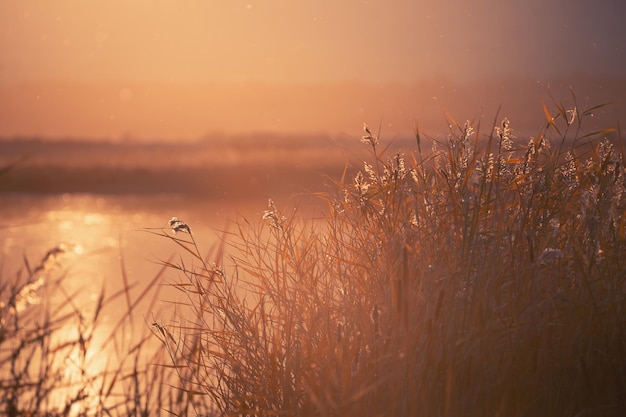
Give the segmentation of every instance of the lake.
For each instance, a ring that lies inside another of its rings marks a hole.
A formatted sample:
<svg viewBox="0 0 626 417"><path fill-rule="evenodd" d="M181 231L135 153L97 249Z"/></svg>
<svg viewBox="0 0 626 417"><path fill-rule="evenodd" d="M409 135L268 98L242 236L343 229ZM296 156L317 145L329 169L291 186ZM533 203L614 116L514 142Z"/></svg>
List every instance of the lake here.
<svg viewBox="0 0 626 417"><path fill-rule="evenodd" d="M66 277L63 282L63 291L69 294L77 293L76 303L88 305L96 300L104 286L107 294L112 294L129 284L133 286L131 294L138 296L162 269L162 262L173 256L185 255L184 251L167 238L157 236L150 232L173 234L167 221L176 216L188 224L200 249L210 262L214 261L213 256L222 242L223 231L228 231L235 221L245 219L253 223L262 221L262 215L267 206L267 198L257 198L246 200L192 200L176 195L139 195L66 194L56 195L8 194L0 195L0 236L1 260L0 281L11 282L18 274L25 278L28 270L34 270L49 253L54 253L53 266ZM159 281L162 285L160 298L170 301L168 284L180 278L174 271L167 271ZM311 207L300 209L298 216L313 216ZM285 197L283 201L277 199L277 204L296 204L296 199ZM142 311L139 316L149 320L154 311ZM110 314L122 316L125 309L112 309ZM118 302L127 303L119 297Z"/></svg>
<svg viewBox="0 0 626 417"><path fill-rule="evenodd" d="M207 250L218 242L218 232L226 227L229 220L234 220L238 214L254 215L263 212L265 202L261 199L257 200L258 209L253 208L254 201L215 202L210 200L190 201L175 195L129 196L66 193L59 195L12 194L0 196L0 241L2 249L2 277L9 278L24 265L25 259L33 267L51 249L61 247L66 249L63 263L70 265L72 273L81 284L92 286L91 290L99 291L101 280L113 283L120 278L122 260L129 276L141 282L160 269L156 261L165 259L176 249L171 243L142 231L148 228L167 228L169 218L176 216L187 221L192 228L197 239Z"/></svg>
<svg viewBox="0 0 626 417"><path fill-rule="evenodd" d="M298 206L298 215L309 218L320 215L321 200L311 194L324 190L339 176L345 165L345 153L305 141L297 146L268 146L266 142L212 145L202 144L142 144L84 143L65 141L55 143L36 140L0 141L0 167L12 166L0 176L0 288L9 289L14 283L25 284L30 274L41 266L38 276L42 278L24 300L23 309L74 312L88 320L102 292L112 299L103 311L88 354L90 372L96 373L121 361L124 350L146 335L155 321L167 323L175 316L175 304L182 295L171 284L184 279L183 274L162 265L169 259L190 261L187 253L169 239L151 232L173 235L168 223L173 216L189 224L201 252L211 263L222 242L223 231L232 230L233 222L244 219L253 224L261 221L270 196L287 215ZM61 340L77 337L76 329L84 325L81 318L79 324L72 318L57 336ZM37 312L26 326L35 326L44 316ZM159 342L153 336L149 346L155 349ZM230 267L226 256L224 266ZM130 314L132 321L124 322Z"/></svg>

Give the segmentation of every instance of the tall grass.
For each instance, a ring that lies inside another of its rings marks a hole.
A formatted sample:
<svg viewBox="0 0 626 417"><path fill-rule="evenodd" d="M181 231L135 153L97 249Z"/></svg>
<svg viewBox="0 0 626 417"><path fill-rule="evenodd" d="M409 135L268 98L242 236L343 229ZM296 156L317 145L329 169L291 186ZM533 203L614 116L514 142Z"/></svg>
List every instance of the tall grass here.
<svg viewBox="0 0 626 417"><path fill-rule="evenodd" d="M178 402L165 388L169 375L164 368L151 365L164 362L163 349L153 341L150 332L137 329L136 307L143 302L152 310L157 292L153 291L154 284L162 278L158 273L138 296L122 268L123 288L107 296L105 285L93 300L81 290L69 292L68 280L76 283L83 279L66 266L65 255L73 249L63 244L48 251L39 263L33 265L25 258L21 269L8 279L0 278L0 415L9 417L30 416L152 416ZM122 314L118 314L121 304L124 308Z"/></svg>
<svg viewBox="0 0 626 417"><path fill-rule="evenodd" d="M528 141L515 138L508 119L500 120L483 136L477 123L460 123L449 117L450 133L445 139L431 139L431 151L417 129L415 150L388 156L379 137L366 126L362 140L371 152L371 159L359 168L348 168L329 192L319 196L328 204L324 220L309 220L295 214L285 217L271 199L260 223L239 218L232 229L224 234L225 246L204 257L189 225L174 217L169 223L175 233L152 231L181 247L180 260L164 262L173 274L171 286L179 292L175 320L156 319L151 327L166 349L178 377L177 391L184 405L173 412L179 415L460 416L617 416L626 411L626 194L625 155L620 131L585 132L585 120L594 109L566 108L556 103L552 113L545 104L546 127Z"/></svg>
<svg viewBox="0 0 626 417"><path fill-rule="evenodd" d="M594 109L568 108L554 102L554 112L544 104L545 128L528 140L516 138L508 120L498 118L485 135L477 122L460 123L448 116L450 131L446 138L425 138L415 131L415 149L390 155L381 137L366 126L362 142L370 152L369 160L347 168L326 193L317 196L327 205L322 218L310 219L294 211L287 216L271 199L258 222L240 216L222 238L223 243L205 255L189 224L172 217L168 228L147 231L172 242L181 255L162 262L163 268L137 296L122 267L123 289L108 296L104 287L91 307L79 303L80 293L68 293L64 284L72 275L58 258L70 248L60 246L49 251L36 266L27 261L11 280L0 279L0 399L4 415L113 415L474 416L619 416L626 412L626 188L625 153L620 130L586 131L586 119ZM173 294L166 297L173 308L136 320L139 302L153 310L156 293L151 292L166 276ZM123 305L125 310L117 322L105 323L103 316ZM142 332L135 326L139 320L147 323Z"/></svg>

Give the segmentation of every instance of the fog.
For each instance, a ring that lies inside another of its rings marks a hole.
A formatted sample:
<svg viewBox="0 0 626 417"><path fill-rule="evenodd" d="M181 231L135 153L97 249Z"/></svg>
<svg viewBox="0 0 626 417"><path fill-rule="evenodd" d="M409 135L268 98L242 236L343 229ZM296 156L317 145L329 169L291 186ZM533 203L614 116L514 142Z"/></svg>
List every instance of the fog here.
<svg viewBox="0 0 626 417"><path fill-rule="evenodd" d="M461 119L479 117L493 118L499 107L522 129L534 130L540 123L541 99L563 101L565 106L573 106L570 88L575 90L579 106L622 98L626 52L621 40L625 38L620 1L608 0L593 2L574 0L507 2L476 0L460 2L356 0L304 4L281 0L213 2L202 1L90 1L0 2L0 137L24 136L94 138L192 139L214 134L258 131L348 133L359 130L361 123L380 124L389 136L410 134L416 123L433 130L442 129L443 110Z"/></svg>

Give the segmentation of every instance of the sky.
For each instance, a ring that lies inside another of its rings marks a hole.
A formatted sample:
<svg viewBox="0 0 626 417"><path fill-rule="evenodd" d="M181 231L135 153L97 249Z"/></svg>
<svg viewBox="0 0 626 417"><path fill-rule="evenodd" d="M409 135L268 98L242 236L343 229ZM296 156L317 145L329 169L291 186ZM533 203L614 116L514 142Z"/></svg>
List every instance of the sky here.
<svg viewBox="0 0 626 417"><path fill-rule="evenodd" d="M415 117L405 113L398 119L396 108L405 107L404 113L431 112L430 104L440 113L442 105L453 107L465 97L451 95L447 104L432 91L411 103L397 86L424 86L453 89L455 85L514 78L540 83L566 76L623 77L626 61L626 28L621 0L528 0L524 1L492 0L441 1L437 0L337 0L331 1L255 0L0 0L0 114L0 135L89 136L192 137L218 131L227 132L263 130L348 130L358 117L393 120L397 129L406 129ZM313 93L316 102L305 99ZM365 97L351 92L361 90Z"/></svg>

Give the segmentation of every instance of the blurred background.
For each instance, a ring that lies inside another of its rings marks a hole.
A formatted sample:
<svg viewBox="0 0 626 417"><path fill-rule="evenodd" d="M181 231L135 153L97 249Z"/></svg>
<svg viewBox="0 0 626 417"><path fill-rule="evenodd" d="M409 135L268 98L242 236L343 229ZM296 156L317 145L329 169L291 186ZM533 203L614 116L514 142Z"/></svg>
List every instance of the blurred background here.
<svg viewBox="0 0 626 417"><path fill-rule="evenodd" d="M0 1L0 138L25 137L121 140L191 140L246 133L267 132L359 135L362 122L381 127L387 137L410 136L416 123L433 134L445 127L442 109L460 120L485 117L490 125L498 107L520 131L535 134L542 121L541 99L553 98L573 106L569 89L575 90L579 106L624 98L626 58L623 8L619 0L531 0L523 2L483 0L437 2L429 0L357 0L298 2L284 0L216 1L135 0L131 1ZM618 108L608 119L623 119L623 109Z"/></svg>

